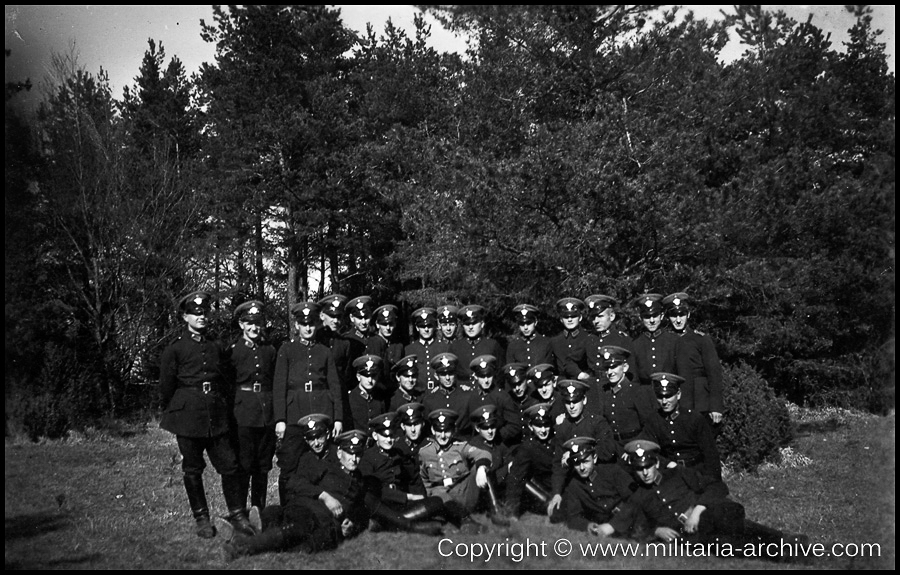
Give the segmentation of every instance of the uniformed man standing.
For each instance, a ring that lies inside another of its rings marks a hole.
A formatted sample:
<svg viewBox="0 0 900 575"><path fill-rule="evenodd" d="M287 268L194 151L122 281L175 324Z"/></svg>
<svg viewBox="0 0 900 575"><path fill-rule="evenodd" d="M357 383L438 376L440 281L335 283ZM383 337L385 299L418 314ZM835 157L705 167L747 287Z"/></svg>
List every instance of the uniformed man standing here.
<svg viewBox="0 0 900 575"><path fill-rule="evenodd" d="M336 366L342 389L342 397L346 398L348 393L356 384L355 374L351 367L352 361L351 342L343 335L344 331L343 321L347 297L341 294L333 294L323 298L316 303L319 307L322 326L317 332L317 340L330 349ZM347 411L348 406L344 405L342 410Z"/></svg>
<svg viewBox="0 0 900 575"><path fill-rule="evenodd" d="M160 366L160 382L161 404L164 410L159 427L176 435L179 450L183 458L182 467L186 492L195 521L197 535L203 538L213 538L216 532L212 524L203 482L203 472L205 468L204 451L222 479L222 488L231 521L237 529L252 533L245 509L247 496L240 466L229 437L229 396L234 393L231 382L226 380L227 366L226 349L207 335L208 316L210 311L211 295L205 292L193 292L180 300L178 308L186 325L184 332L162 352Z"/></svg>
<svg viewBox="0 0 900 575"><path fill-rule="evenodd" d="M457 370L458 358L450 352L445 352L433 358L431 367L437 373L439 385L430 392L423 395L422 401L426 413L430 413L438 409L450 409L457 414L456 424L459 426L456 432L467 436L470 432L469 420L472 389L467 385L461 385L457 383Z"/></svg>
<svg viewBox="0 0 900 575"><path fill-rule="evenodd" d="M657 372L676 373L675 351L679 341L678 336L665 329L663 323L664 316L662 303L663 295L650 293L642 295L634 300L633 304L637 309L640 316L644 331L633 340L633 350L635 354L635 366L637 370L637 380L642 385L650 385L650 374Z"/></svg>
<svg viewBox="0 0 900 575"><path fill-rule="evenodd" d="M272 467L276 444L275 424L273 402L273 380L276 357L275 347L265 342L262 333L265 323L265 311L262 302L253 299L238 306L234 313L242 332L242 337L229 348L229 361L235 383L234 415L237 424L238 454L245 481L250 481L250 506L265 507L268 485L268 474Z"/></svg>
<svg viewBox="0 0 900 575"><path fill-rule="evenodd" d="M573 297L566 297L557 301L556 306L559 317L563 327L563 331L551 339L551 347L556 363L557 371L562 378L584 381L589 379L590 375L586 353L589 341L588 333L581 326L585 305L581 300Z"/></svg>
<svg viewBox="0 0 900 575"><path fill-rule="evenodd" d="M358 385L349 392L349 400L350 412L347 418L348 428L353 428L365 432L368 428L368 423L372 418L387 412L387 400L379 389L378 382L382 377L383 361L380 356L367 354L358 358L352 363L358 380Z"/></svg>
<svg viewBox="0 0 900 575"><path fill-rule="evenodd" d="M480 407L490 404L494 406L498 413L499 425L499 440L508 446L516 445L521 442L522 432L522 421L521 414L505 390L495 385L494 381L497 376L498 364L497 358L491 355L483 355L474 358L470 364L470 370L474 379L474 386L469 406L469 412L473 413Z"/></svg>
<svg viewBox="0 0 900 575"><path fill-rule="evenodd" d="M335 434L342 432L344 415L339 376L330 349L316 341L316 333L320 326L320 310L315 302L295 303L290 309L297 335L278 350L273 387L274 392L273 399L276 423L276 434L282 440L277 452L277 459L280 470L279 481L279 491L283 500L286 481L296 468L298 459L306 449L306 443L297 422L305 415L316 413L324 414L332 420Z"/></svg>
<svg viewBox="0 0 900 575"><path fill-rule="evenodd" d="M617 447L617 453L620 458L623 454L625 444L639 435L647 422L654 417L657 408L654 398L647 388L640 386L629 378L627 361L631 354L627 349L612 345L600 348L599 355L602 359L601 368L605 374L602 380L600 398L601 414L610 425Z"/></svg>
<svg viewBox="0 0 900 575"><path fill-rule="evenodd" d="M359 296L350 300L346 303L345 310L350 322L350 328L343 335L348 342L350 347L348 365L351 365L354 360L367 353L366 351L368 338L372 335L371 328L371 320L374 308L370 296ZM353 377L348 376L349 381L356 381Z"/></svg>
<svg viewBox="0 0 900 575"><path fill-rule="evenodd" d="M616 448L609 425L605 419L598 415L586 411L586 393L590 388L589 384L575 380L565 379L558 382L562 402L565 408L565 414L557 416L554 443L554 466L551 487L551 498L547 514L552 517L562 501L562 493L566 478L567 468L565 460L566 450L564 446L565 442L576 437L590 437L596 440L595 451L600 461L605 463L614 461L616 456Z"/></svg>
<svg viewBox="0 0 900 575"><path fill-rule="evenodd" d="M680 387L684 379L674 374L660 372L651 375L652 385L659 407L655 414L645 424L639 437L657 443L660 447L660 453L668 466L681 465L697 472L706 482L721 481L721 461L712 428L700 414L680 406Z"/></svg>
<svg viewBox="0 0 900 575"><path fill-rule="evenodd" d="M513 316L519 332L511 338L507 348L506 357L506 363L523 363L530 366L554 361L549 338L537 332L539 309L529 304L518 304L513 309Z"/></svg>
<svg viewBox="0 0 900 575"><path fill-rule="evenodd" d="M449 346L454 341L459 338L459 321L458 317L459 307L452 305L443 305L438 307L436 311L438 316L439 330L438 339Z"/></svg>
<svg viewBox="0 0 900 575"><path fill-rule="evenodd" d="M632 339L629 335L618 329L615 323L617 318L616 307L620 304L615 298L602 294L594 294L585 299L588 318L594 329L589 342L587 353L588 364L591 371L598 380L602 381L604 377L603 359L600 353L600 349L606 346L616 346L629 351L627 372L631 374L631 379L637 379Z"/></svg>
<svg viewBox="0 0 900 575"><path fill-rule="evenodd" d="M472 376L470 366L474 358L483 355L492 355L497 358L504 357L503 351L499 343L492 338L486 336L484 332L485 324L485 311L482 306L473 304L461 307L457 315L463 326L463 337L453 341L450 345L450 352L458 358L457 369L457 379L462 384L470 384Z"/></svg>
<svg viewBox="0 0 900 575"><path fill-rule="evenodd" d="M417 334L417 338L405 347L404 352L407 356L414 355L417 360L417 373L418 389L430 391L437 385L437 377L430 366L431 360L440 353L449 351L449 343L438 339L436 332L438 324L438 316L436 311L429 307L423 307L414 311L411 318Z"/></svg>
<svg viewBox="0 0 900 575"><path fill-rule="evenodd" d="M522 363L508 363L501 369L500 376L505 385L500 386L505 387L512 402L522 417L527 409L539 402L532 396L527 375L529 365Z"/></svg>
<svg viewBox="0 0 900 575"><path fill-rule="evenodd" d="M380 356L384 363L384 373L390 373L393 365L403 357L403 344L396 340L395 332L398 320L398 308L390 303L377 308L373 314L374 321L376 328L376 333L368 338L367 342L366 353ZM390 394L394 391L393 382L382 379L378 386L384 389Z"/></svg>
<svg viewBox="0 0 900 575"><path fill-rule="evenodd" d="M689 307L689 295L680 291L665 297L663 301L673 332L681 338L676 349L676 372L686 380L681 389L682 395L681 405L702 414L710 420L715 429L721 423L724 411L723 388L723 370L713 342L709 336L690 327L688 323L691 313Z"/></svg>
<svg viewBox="0 0 900 575"><path fill-rule="evenodd" d="M419 385L418 370L419 372L419 361L416 355L407 355L393 366L393 376L396 380L396 390L390 399L388 411L395 411L402 405L410 403L421 403L424 387ZM431 370L430 364L426 369Z"/></svg>

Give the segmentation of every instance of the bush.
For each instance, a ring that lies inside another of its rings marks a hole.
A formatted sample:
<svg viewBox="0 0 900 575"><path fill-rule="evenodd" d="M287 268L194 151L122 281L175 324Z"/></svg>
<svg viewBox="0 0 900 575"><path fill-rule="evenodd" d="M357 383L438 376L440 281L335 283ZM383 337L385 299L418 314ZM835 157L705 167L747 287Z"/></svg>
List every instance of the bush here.
<svg viewBox="0 0 900 575"><path fill-rule="evenodd" d="M765 380L751 367L742 362L735 366L725 368L725 381L724 400L726 408L724 424L717 439L718 447L724 463L736 470L752 470L768 459L777 456L780 447L788 443L793 438L789 413L784 401L778 398Z"/></svg>

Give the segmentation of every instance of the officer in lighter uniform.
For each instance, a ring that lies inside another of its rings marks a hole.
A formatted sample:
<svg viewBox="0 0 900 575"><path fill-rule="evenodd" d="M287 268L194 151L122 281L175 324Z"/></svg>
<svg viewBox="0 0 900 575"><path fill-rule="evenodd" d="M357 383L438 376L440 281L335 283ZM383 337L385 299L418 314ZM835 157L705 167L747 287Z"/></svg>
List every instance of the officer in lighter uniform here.
<svg viewBox="0 0 900 575"><path fill-rule="evenodd" d="M253 533L245 511L247 495L240 466L229 437L229 395L234 392L226 375L228 371L226 351L220 344L206 336L212 296L206 292L193 292L180 300L178 308L186 325L184 331L163 352L160 363L160 382L161 404L164 410L159 427L175 434L182 459L182 467L186 492L196 524L196 534L202 538L214 538L216 531L211 522L203 480L203 472L205 468L204 451L222 479L222 488L231 521L238 530Z"/></svg>
<svg viewBox="0 0 900 575"><path fill-rule="evenodd" d="M234 415L237 425L238 451L239 461L244 472L244 490L247 490L246 480L250 482L249 486L251 506L265 507L268 484L268 473L272 469L276 443L275 423L273 404L273 379L276 356L275 348L264 341L262 330L265 324L265 310L261 301L253 300L242 303L236 308L234 314L242 331L242 336L229 349L229 359L235 383Z"/></svg>

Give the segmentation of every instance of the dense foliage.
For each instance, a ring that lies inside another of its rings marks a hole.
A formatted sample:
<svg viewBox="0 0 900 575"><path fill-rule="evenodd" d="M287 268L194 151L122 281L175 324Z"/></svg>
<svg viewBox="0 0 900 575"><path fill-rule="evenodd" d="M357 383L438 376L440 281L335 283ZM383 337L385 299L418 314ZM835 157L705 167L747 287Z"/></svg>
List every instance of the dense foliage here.
<svg viewBox="0 0 900 575"><path fill-rule="evenodd" d="M13 396L60 394L60 381L46 375L73 363L82 367L74 394L90 399L85 416L121 415L133 406L128 384L156 380L156 358L179 320L171 312L180 294L197 287L220 294L215 329L230 336L229 310L249 297L264 298L280 313L271 326L275 340L287 336L284 315L290 303L334 291L412 307L450 302L485 304L502 332L509 308L526 299L545 308L564 295L611 294L626 302L637 293L687 291L699 301L693 321L713 336L725 363L752 365L778 393L796 401L884 410L892 405L894 306L894 79L867 11L860 7L847 45L837 48L816 26L743 5L735 18L711 23L652 6L428 6L449 28L470 34L468 54L440 54L427 46L428 28L420 19L413 38L390 25L361 37L343 26L338 11L322 6L235 6L217 8L202 37L216 44L217 58L188 80L178 59L151 40L134 85L120 102L112 98L103 72L94 75L58 56L53 87L34 118L10 108L16 91L6 87L6 364L7 418ZM724 65L718 58L730 28L749 46L743 57ZM627 312L621 325L635 327Z"/></svg>

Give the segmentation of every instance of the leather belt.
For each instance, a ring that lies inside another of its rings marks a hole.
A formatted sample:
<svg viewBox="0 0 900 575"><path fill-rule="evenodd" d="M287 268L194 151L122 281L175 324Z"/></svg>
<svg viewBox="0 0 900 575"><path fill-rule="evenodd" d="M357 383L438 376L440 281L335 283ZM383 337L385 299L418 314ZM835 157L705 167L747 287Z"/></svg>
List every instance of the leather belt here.
<svg viewBox="0 0 900 575"><path fill-rule="evenodd" d="M185 385L182 387L197 389L201 390L203 394L208 394L214 391L218 391L218 384L214 382L209 381L205 381L198 384L192 385Z"/></svg>
<svg viewBox="0 0 900 575"><path fill-rule="evenodd" d="M263 391L273 391L269 388L263 388L262 383L255 383L251 385L243 385L238 388L242 391L248 391L256 393Z"/></svg>
<svg viewBox="0 0 900 575"><path fill-rule="evenodd" d="M313 391L319 390L319 391L328 389L327 385L315 384L311 381L309 381L303 384L302 391L309 393Z"/></svg>

